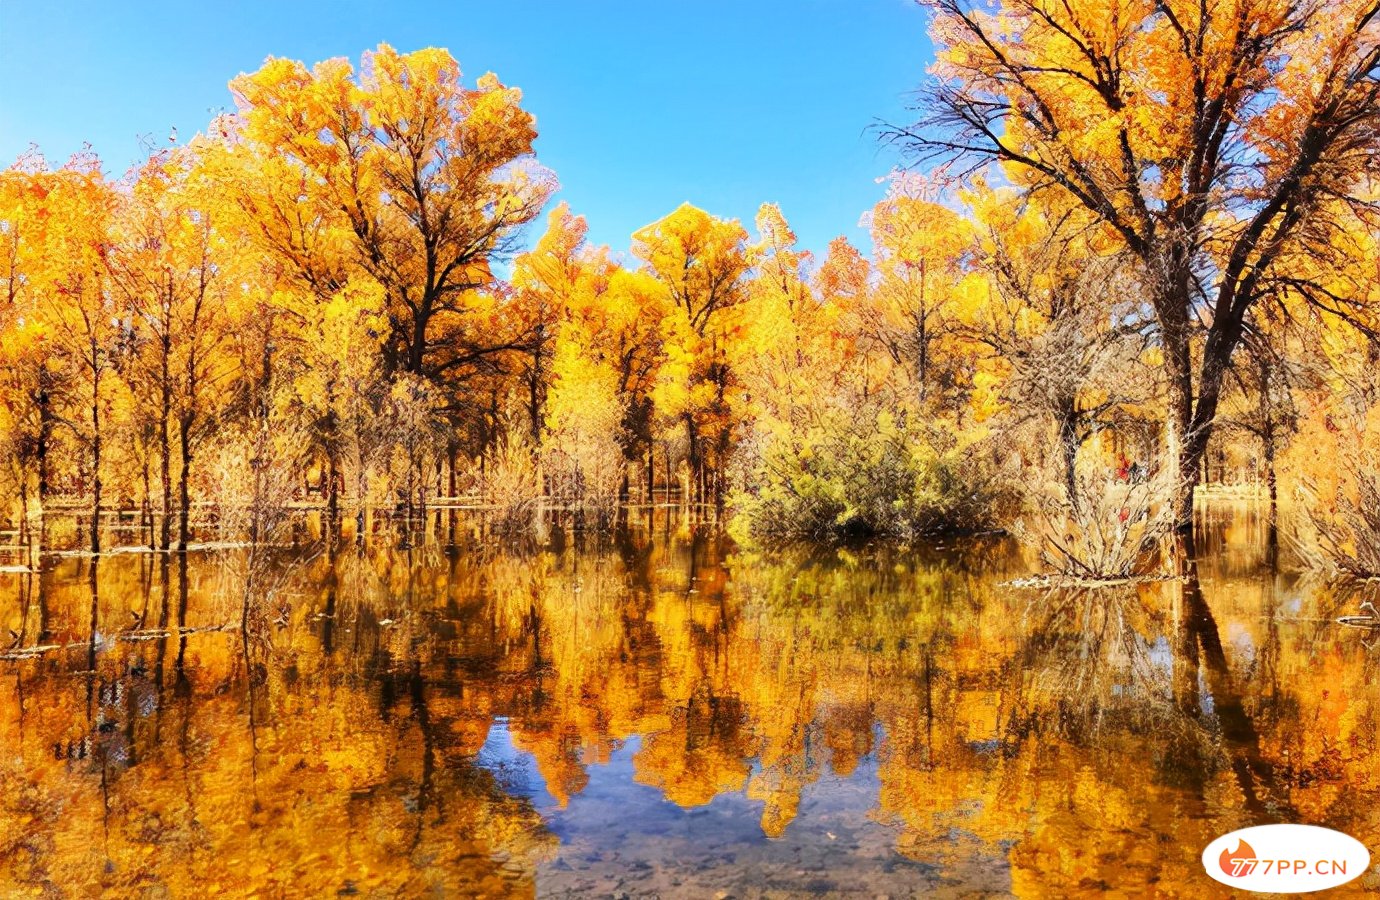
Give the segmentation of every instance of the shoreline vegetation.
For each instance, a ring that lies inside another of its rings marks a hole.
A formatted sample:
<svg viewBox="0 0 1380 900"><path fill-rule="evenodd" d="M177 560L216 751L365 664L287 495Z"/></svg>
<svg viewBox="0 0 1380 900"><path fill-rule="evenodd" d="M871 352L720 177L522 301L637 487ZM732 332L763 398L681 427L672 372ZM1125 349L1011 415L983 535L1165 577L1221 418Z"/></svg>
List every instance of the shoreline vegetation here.
<svg viewBox="0 0 1380 900"><path fill-rule="evenodd" d="M1287 541L1305 566L1364 581L1380 574L1380 477L1372 462L1380 428L1380 291L1375 149L1380 138L1380 23L1365 2L1243 5L1248 29L1219 9L1195 9L1191 24L1163 4L1092 29L1072 13L1021 0L981 9L963 0L929 2L938 60L918 100L919 124L881 129L912 160L866 217L870 249L836 238L821 257L799 247L781 208L763 203L752 228L686 204L633 234L628 252L589 244L585 219L552 199L559 183L532 153L537 128L518 91L488 72L469 83L446 50L376 51L311 66L277 57L229 82L235 105L185 145L172 140L118 179L89 150L54 168L34 149L0 174L0 511L19 545L46 548L50 513L83 512L85 550L99 556L109 510L152 551L191 550L194 538L245 547L244 611L269 594L267 553L308 505L361 531L371 509L413 518L435 508L484 507L499 532L528 535L553 508L576 531L615 528L629 506L660 501L763 546L1001 531L1013 535L1050 575L1092 584L1162 577L1191 533L1199 484L1255 484L1274 524L1289 505Z"/></svg>

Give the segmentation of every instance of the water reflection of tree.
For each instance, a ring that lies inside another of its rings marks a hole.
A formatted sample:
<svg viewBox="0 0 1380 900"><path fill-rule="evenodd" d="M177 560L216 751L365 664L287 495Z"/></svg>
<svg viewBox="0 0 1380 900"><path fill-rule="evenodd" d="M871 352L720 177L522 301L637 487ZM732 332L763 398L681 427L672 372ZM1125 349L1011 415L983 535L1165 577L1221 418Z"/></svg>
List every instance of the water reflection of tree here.
<svg viewBox="0 0 1380 900"><path fill-rule="evenodd" d="M110 854L122 871L143 869L164 878L189 855L197 877L272 891L275 877L299 877L326 893L344 886L329 879L368 866L390 890L412 893L429 884L474 893L478 884L531 887L531 872L553 842L529 800L476 760L496 720L534 761L549 793L562 805L586 789L591 768L637 737L633 778L687 807L739 790L758 803L763 834L788 837L807 787L832 774L876 773L875 818L894 826L897 849L946 872L984 872L978 883L1065 894L1157 883L1177 890L1202 878L1195 851L1218 832L1297 809L1311 821L1369 823L1374 818L1335 790L1342 780L1364 785L1376 726L1367 665L1313 628L1280 622L1271 588L1233 573L1149 585L1031 595L999 586L1008 576L999 545L900 554L875 547L755 558L715 537L671 526L633 529L610 541L506 548L477 529L443 527L402 549L386 538L307 558L291 576L292 616L273 630L262 684L250 684L233 634L204 633L97 649L96 667L149 699L108 709L133 762L110 768L108 819L93 770L52 758L52 741L91 737L92 718L68 670L88 658L29 664L21 688L0 699L5 740L16 734L28 780L19 800L0 801L5 826L29 815L31 841L101 835L53 814L61 806L111 822ZM159 607L147 566L116 557L99 563L99 621ZM207 559L189 553L184 576L173 565L163 603L179 621L210 622L223 610ZM87 570L57 568L50 596L54 630L85 633L93 603ZM103 861L67 848L43 876L0 864L0 887ZM284 873L232 873L219 856L305 861ZM183 687L159 674L183 656ZM141 863L146 833L167 845ZM510 854L506 875L489 856ZM1322 698L1321 683L1348 702Z"/></svg>
<svg viewBox="0 0 1380 900"><path fill-rule="evenodd" d="M1011 737L1017 738L1033 729L1050 728L1063 737L1082 741L1095 740L1104 729L1126 727L1147 731L1163 729L1172 720L1171 683L1164 659L1156 660L1156 636L1164 631L1155 607L1142 602L1141 591L1134 585L1044 590L1030 600L1022 630L1017 672L1023 682L1016 691L1017 701L1009 719Z"/></svg>
<svg viewBox="0 0 1380 900"><path fill-rule="evenodd" d="M1287 796L1277 791L1272 763L1261 754L1259 733L1247 710L1224 650L1218 625L1213 613L1203 596L1196 562L1190 547L1182 549L1185 557L1180 563L1180 577L1173 582L1179 638L1174 677L1176 706L1188 717L1197 717L1209 709L1220 737L1222 750L1235 777L1247 808L1257 821L1288 819L1292 813Z"/></svg>
<svg viewBox="0 0 1380 900"><path fill-rule="evenodd" d="M1201 796L1214 772L1224 766L1232 772L1250 813L1259 821L1278 820L1290 814L1287 797L1278 791L1273 766L1262 756L1257 728L1249 715L1224 650L1216 620L1203 595L1195 564L1186 562L1178 578L1147 590L1133 586L1056 590L1040 596L1023 644L1020 667L1028 674L1020 692L1021 714L1011 716L1013 739L1042 730L1079 745L1118 739L1125 733L1153 741L1161 755L1160 777ZM1172 627L1165 620L1166 599L1173 616Z"/></svg>
<svg viewBox="0 0 1380 900"><path fill-rule="evenodd" d="M0 706L8 758L0 773L6 788L26 787L0 799L0 893L85 884L117 893L280 892L284 889L323 895L350 888L369 893L492 895L520 892L550 840L527 800L511 797L474 759L490 721L427 671L415 654L370 653L369 642L387 645L385 628L366 635L341 678L303 678L301 632L295 622L275 633L261 680L246 674L242 643L236 633L167 631L151 640L125 640L103 624L161 604L138 591L159 589L133 558L90 563L57 581L53 599L64 631L75 631L81 616L89 630L80 650L27 661ZM221 611L216 561L194 553L175 561L159 615L183 623ZM183 673L181 678L162 679L164 665ZM356 611L378 604L373 594Z"/></svg>

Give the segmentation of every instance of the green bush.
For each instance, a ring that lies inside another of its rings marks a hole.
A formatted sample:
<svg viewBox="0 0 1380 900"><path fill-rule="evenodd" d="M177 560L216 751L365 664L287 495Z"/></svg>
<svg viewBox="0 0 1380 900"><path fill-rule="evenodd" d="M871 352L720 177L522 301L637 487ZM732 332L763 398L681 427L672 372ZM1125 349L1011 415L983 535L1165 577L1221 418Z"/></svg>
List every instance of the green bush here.
<svg viewBox="0 0 1380 900"><path fill-rule="evenodd" d="M994 480L982 470L980 447L962 438L958 431L930 422L923 428L897 421L886 412L870 416L832 411L808 427L790 430L779 427L768 434L747 479L750 487L734 499L749 536L759 540L784 541L794 540L831 541L879 536L906 538L941 532L982 530L991 527L1001 496Z"/></svg>

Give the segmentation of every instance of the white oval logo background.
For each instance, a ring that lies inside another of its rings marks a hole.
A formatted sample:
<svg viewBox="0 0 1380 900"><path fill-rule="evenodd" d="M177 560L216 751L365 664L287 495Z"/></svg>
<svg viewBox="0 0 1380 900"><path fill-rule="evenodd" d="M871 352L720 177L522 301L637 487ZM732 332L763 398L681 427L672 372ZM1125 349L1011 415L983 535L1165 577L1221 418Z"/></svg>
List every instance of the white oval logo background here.
<svg viewBox="0 0 1380 900"><path fill-rule="evenodd" d="M1316 891L1341 885L1358 877L1368 870L1371 855L1365 846L1349 835L1323 827L1294 824L1270 824L1240 829L1215 839L1203 850L1202 861L1208 875L1219 882L1241 890L1272 893L1296 893Z"/></svg>

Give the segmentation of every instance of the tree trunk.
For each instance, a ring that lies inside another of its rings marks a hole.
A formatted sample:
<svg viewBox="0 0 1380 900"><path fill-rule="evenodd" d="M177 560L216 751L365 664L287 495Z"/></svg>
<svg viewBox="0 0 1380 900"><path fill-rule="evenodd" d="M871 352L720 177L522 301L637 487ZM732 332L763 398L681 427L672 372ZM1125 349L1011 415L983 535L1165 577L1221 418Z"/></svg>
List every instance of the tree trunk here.
<svg viewBox="0 0 1380 900"><path fill-rule="evenodd" d="M1247 305L1235 302L1231 294L1224 291L1217 300L1218 319L1214 321L1203 346L1201 370L1195 402L1191 375L1186 375L1183 384L1191 411L1188 427L1184 430L1181 471L1192 473L1204 461L1216 418L1226 376L1231 364L1232 356L1242 337L1244 316ZM1193 486L1191 482L1183 486L1179 522L1181 530L1192 527L1193 501ZM1190 356L1187 327L1182 330L1181 348L1177 356L1187 362ZM1185 318L1188 306L1184 304Z"/></svg>
<svg viewBox="0 0 1380 900"><path fill-rule="evenodd" d="M1061 414L1059 425L1059 436L1063 465L1064 487L1071 510L1076 514L1080 506L1077 486L1076 469L1077 455L1080 443L1077 432L1077 421L1076 414L1073 410L1073 403L1068 403Z"/></svg>
<svg viewBox="0 0 1380 900"><path fill-rule="evenodd" d="M447 452L448 477L447 486L448 496L453 502L458 495L457 466L459 447L458 442L452 437L448 443Z"/></svg>
<svg viewBox="0 0 1380 900"><path fill-rule="evenodd" d="M327 437L325 443L327 462L326 509L328 521L333 523L337 520L339 511L340 449L339 428L339 418L332 409L327 415Z"/></svg>
<svg viewBox="0 0 1380 900"><path fill-rule="evenodd" d="M698 499L698 489L701 467L698 436L693 418L686 414L687 438L688 485L683 502L688 505L694 505Z"/></svg>
<svg viewBox="0 0 1380 900"><path fill-rule="evenodd" d="M927 397L927 389L929 362L928 345L929 337L927 331L927 317L922 313L919 320L917 334L918 346L917 377L919 384L919 398L923 404Z"/></svg>
<svg viewBox="0 0 1380 900"><path fill-rule="evenodd" d="M22 472L19 481L20 513L19 522L19 543L27 544L29 537L29 502L28 472Z"/></svg>
<svg viewBox="0 0 1380 900"><path fill-rule="evenodd" d="M530 374L528 386L529 390L529 418L530 436L534 448L539 448L541 444L542 414L541 409L540 386L542 377L542 369L541 362L544 343L544 334L539 330L536 346L532 353L532 370Z"/></svg>
<svg viewBox="0 0 1380 900"><path fill-rule="evenodd" d="M141 471L143 493L141 514L143 527L147 529L150 550L157 550L151 505L151 476L149 454L146 445L142 454Z"/></svg>
<svg viewBox="0 0 1380 900"><path fill-rule="evenodd" d="M424 375L424 360L427 326L430 313L429 309L430 303L429 298L423 298L413 323L412 338L410 342L407 369L409 373L419 376Z"/></svg>
<svg viewBox="0 0 1380 900"><path fill-rule="evenodd" d="M51 407L51 400L47 382L49 376L45 373L40 373L40 386L37 398L39 417L39 425L36 458L38 473L38 500L40 521L46 515L48 498L50 490L49 453L52 433L54 425L54 418Z"/></svg>
<svg viewBox="0 0 1380 900"><path fill-rule="evenodd" d="M180 509L179 524L178 551L186 551L189 542L190 530L189 524L190 514L189 481L190 469L192 461L192 453L190 431L192 426L191 415L185 415L182 420L180 430L180 457L181 467L179 475L179 505Z"/></svg>
<svg viewBox="0 0 1380 900"><path fill-rule="evenodd" d="M1277 520L1278 489L1276 465L1276 442L1273 423L1267 419L1265 424L1263 440L1264 448L1263 452L1265 465L1269 504L1269 520L1273 525Z"/></svg>
<svg viewBox="0 0 1380 900"><path fill-rule="evenodd" d="M427 480L423 468L423 463L419 458L416 464L417 474L416 482L417 498L417 515L421 520L421 527L425 529L425 518L427 513L426 498L426 488Z"/></svg>
<svg viewBox="0 0 1380 900"><path fill-rule="evenodd" d="M161 458L160 462L162 514L162 520L160 530L160 547L164 550L171 549L172 486L171 475L171 388L168 357L169 349L165 341L162 363L162 374L160 420L160 442Z"/></svg>
<svg viewBox="0 0 1380 900"><path fill-rule="evenodd" d="M647 448L646 459L646 501L649 506L654 505L654 491L655 471L654 466L653 443L649 439Z"/></svg>
<svg viewBox="0 0 1380 900"><path fill-rule="evenodd" d="M98 398L99 382L97 380L91 410L93 433L92 447L93 481L92 519L90 530L90 549L93 554L100 553L100 514L102 498L102 480L101 473L102 451L102 440Z"/></svg>
<svg viewBox="0 0 1380 900"><path fill-rule="evenodd" d="M1168 391L1168 408L1166 442L1166 461L1174 495L1174 516L1179 532L1188 532L1192 529L1196 475L1204 447L1192 436L1193 406L1192 367L1187 326L1185 322L1180 325L1164 328L1164 352Z"/></svg>

